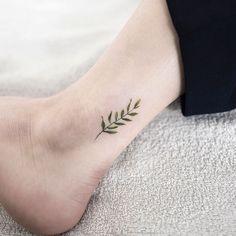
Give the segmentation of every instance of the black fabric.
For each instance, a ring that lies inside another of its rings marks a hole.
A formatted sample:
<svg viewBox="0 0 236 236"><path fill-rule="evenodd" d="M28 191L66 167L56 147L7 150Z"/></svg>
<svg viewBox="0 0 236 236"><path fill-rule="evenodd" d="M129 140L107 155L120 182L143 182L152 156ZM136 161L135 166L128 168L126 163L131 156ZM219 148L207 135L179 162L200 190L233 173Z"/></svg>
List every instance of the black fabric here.
<svg viewBox="0 0 236 236"><path fill-rule="evenodd" d="M181 50L184 69L184 73L185 93L181 95L181 111L184 116L228 111L236 108L236 0L166 0L172 20L179 38L180 50Z"/></svg>

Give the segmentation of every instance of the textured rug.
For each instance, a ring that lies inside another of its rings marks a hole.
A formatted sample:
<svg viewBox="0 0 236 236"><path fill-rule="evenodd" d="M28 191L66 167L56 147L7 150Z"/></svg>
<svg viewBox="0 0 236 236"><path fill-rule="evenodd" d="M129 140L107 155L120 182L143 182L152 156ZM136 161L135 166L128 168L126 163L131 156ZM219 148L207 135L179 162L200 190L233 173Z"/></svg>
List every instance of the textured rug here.
<svg viewBox="0 0 236 236"><path fill-rule="evenodd" d="M94 194L82 219L74 229L64 234L69 236L140 235L187 236L212 235L231 236L236 235L236 110L220 113L184 117L181 113L179 98L162 111L133 141L116 160L111 168L101 181ZM78 0L64 1L55 0L46 1L12 0L0 2L0 37L1 44L0 67L0 95L46 96L64 88L77 79L94 64L97 58L111 41L140 1L113 0L87 1ZM0 235L13 236L31 235L8 216L4 209L0 208Z"/></svg>

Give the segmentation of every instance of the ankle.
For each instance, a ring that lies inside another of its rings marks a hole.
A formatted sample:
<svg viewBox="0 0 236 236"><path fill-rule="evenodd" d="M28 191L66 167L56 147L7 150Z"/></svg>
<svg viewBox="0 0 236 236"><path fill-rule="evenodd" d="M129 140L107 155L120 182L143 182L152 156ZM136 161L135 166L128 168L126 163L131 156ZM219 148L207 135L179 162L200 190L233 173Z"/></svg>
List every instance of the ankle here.
<svg viewBox="0 0 236 236"><path fill-rule="evenodd" d="M80 100L74 101L73 103L73 98L69 99L67 94L64 92L58 94L45 99L40 103L43 103L41 111L38 117L36 122L37 136L40 137L40 141L46 148L52 152L57 152L61 151L72 150L79 144L83 144L88 141L88 134L90 130L89 127L93 119L88 118L89 111L88 104ZM92 114L90 111L90 116ZM73 104L76 103L76 106Z"/></svg>

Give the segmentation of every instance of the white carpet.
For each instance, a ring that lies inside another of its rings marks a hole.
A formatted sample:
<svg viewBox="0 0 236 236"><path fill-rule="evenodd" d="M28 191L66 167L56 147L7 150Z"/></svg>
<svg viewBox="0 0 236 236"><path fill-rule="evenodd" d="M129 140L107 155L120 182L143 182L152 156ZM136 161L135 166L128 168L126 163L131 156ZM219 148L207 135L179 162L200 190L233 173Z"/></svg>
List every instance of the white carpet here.
<svg viewBox="0 0 236 236"><path fill-rule="evenodd" d="M184 117L181 113L179 100L177 100L160 113L126 149L117 160L97 188L80 223L71 231L64 235L82 235L102 236L109 235L146 235L181 236L218 235L231 236L236 235L236 109L229 112L215 114ZM139 0L101 0L97 1L93 0L43 0L39 1L33 0L0 0L0 95L44 96L49 95L64 88L76 80L93 65L98 57L112 40L138 4ZM0 235L9 235L13 236L32 235L16 224L0 207Z"/></svg>

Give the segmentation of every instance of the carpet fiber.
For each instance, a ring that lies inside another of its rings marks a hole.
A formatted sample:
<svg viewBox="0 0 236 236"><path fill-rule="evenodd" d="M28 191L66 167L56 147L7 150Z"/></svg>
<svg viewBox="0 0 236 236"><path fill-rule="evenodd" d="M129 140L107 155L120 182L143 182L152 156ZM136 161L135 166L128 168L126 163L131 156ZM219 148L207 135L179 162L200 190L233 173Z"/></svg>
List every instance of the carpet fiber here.
<svg viewBox="0 0 236 236"><path fill-rule="evenodd" d="M80 223L73 229L64 235L90 235L94 236L115 235L189 235L218 235L231 236L236 235L236 110L222 113L200 115L185 117L181 114L179 98L161 112L136 138L117 159L97 188ZM71 0L69 5L67 0L36 1L22 0L10 0L0 3L0 40L0 95L46 96L60 90L75 81L95 63L97 58L110 43L138 4L138 0L128 1L124 0L94 1ZM22 236L31 234L15 223L1 207L0 209L0 235Z"/></svg>

